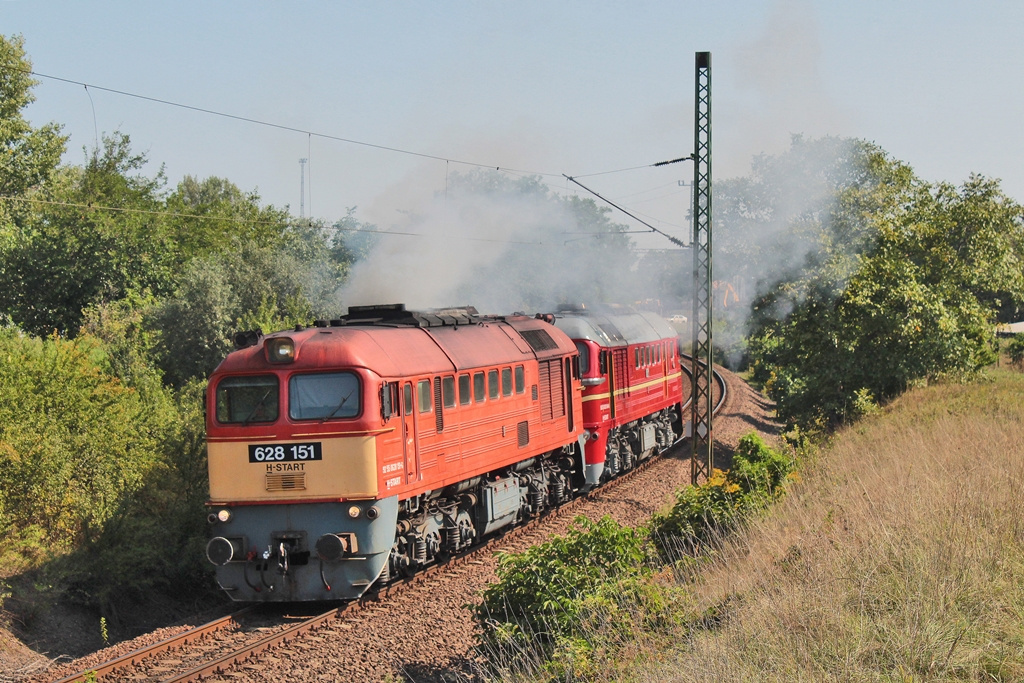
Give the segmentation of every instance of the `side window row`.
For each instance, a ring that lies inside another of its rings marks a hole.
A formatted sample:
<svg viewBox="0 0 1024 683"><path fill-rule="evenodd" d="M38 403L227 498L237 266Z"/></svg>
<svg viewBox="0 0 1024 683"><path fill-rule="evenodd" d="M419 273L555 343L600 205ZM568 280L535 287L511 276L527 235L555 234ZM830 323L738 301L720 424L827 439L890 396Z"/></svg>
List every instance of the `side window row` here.
<svg viewBox="0 0 1024 683"><path fill-rule="evenodd" d="M463 406L511 396L513 392L518 395L525 393L525 370L523 365L458 375L458 403ZM434 410L433 399L435 395L431 388L431 379L419 380L416 386L416 402L419 413L428 413ZM439 378L441 384L440 395L441 402L444 408L456 408L456 379L453 375ZM412 386L406 385L404 400L406 414L412 411Z"/></svg>
<svg viewBox="0 0 1024 683"><path fill-rule="evenodd" d="M674 361L676 357L675 348L670 342L661 342L656 344L645 346L635 348L635 367L638 369L660 363L665 359Z"/></svg>

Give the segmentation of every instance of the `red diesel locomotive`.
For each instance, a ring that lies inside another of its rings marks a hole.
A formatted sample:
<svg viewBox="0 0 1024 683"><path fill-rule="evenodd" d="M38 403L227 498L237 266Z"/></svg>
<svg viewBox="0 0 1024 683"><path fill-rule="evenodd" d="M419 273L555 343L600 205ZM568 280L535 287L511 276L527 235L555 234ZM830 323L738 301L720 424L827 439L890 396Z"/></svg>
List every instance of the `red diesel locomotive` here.
<svg viewBox="0 0 1024 683"><path fill-rule="evenodd" d="M630 469L656 451L672 444L684 431L682 403L688 395L688 383L684 389L677 333L664 319L650 312L635 311L626 307L605 305L589 309L584 306L562 306L556 315L547 317L571 338L579 351L583 386L583 418L586 436L585 459L588 483L610 478Z"/></svg>
<svg viewBox="0 0 1024 683"><path fill-rule="evenodd" d="M229 354L212 375L206 397L212 538L206 549L221 587L236 601L292 601L357 598L374 582L429 564L522 517L568 500L582 484L582 410L577 351L571 340L547 322L525 316L480 316L472 309L417 314L399 306L353 307L342 319L253 339L252 345Z"/></svg>
<svg viewBox="0 0 1024 683"><path fill-rule="evenodd" d="M681 435L681 377L675 337L644 314L607 309L600 315L576 308L551 316L481 316L472 308L420 313L390 306L352 307L344 318L265 336L250 333L213 373L206 396L212 538L206 548L221 588L237 601L296 601L358 598L371 585L428 565L549 506L555 506L625 470Z"/></svg>

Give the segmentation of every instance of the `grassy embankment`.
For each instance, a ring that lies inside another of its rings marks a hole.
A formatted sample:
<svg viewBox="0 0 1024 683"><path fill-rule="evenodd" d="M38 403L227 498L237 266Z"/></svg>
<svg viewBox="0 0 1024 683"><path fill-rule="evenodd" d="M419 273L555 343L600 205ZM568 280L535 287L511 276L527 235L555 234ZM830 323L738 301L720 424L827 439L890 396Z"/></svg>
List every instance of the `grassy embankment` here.
<svg viewBox="0 0 1024 683"><path fill-rule="evenodd" d="M1024 373L996 369L989 380L970 385L940 385L911 391L886 408L837 433L828 447L803 459L799 478L780 501L724 534L702 560L681 560L674 567L635 560L637 536L605 519L606 529L579 530L506 564L505 593L492 586L486 600L491 616L507 608L527 610L493 632L484 653L495 668L489 676L507 680L750 681L1017 681L1024 680ZM727 495L744 478L741 470L684 497L690 510L704 510L716 518L738 502ZM634 571L616 570L606 559L622 558ZM611 571L607 578L585 571L588 566ZM654 525L675 534L662 520Z"/></svg>
<svg viewBox="0 0 1024 683"><path fill-rule="evenodd" d="M983 384L934 386L909 392L885 410L837 434L831 445L803 467L802 482L793 486L784 500L725 544L715 562L687 586L697 612L718 606L725 619L715 627L681 633L676 650L630 677L646 681L945 680L1024 681L1024 373L998 370Z"/></svg>

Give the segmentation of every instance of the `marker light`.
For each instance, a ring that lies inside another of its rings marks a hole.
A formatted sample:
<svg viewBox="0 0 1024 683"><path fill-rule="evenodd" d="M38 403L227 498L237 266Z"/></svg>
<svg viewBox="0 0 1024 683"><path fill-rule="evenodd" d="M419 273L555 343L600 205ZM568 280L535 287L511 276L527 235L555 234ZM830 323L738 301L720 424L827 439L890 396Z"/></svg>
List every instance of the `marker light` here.
<svg viewBox="0 0 1024 683"><path fill-rule="evenodd" d="M349 516L354 519L358 518L361 513L361 508L353 504L348 510Z"/></svg>
<svg viewBox="0 0 1024 683"><path fill-rule="evenodd" d="M268 339L265 345L268 361L271 363L287 363L294 362L295 358L295 347L293 339L286 337Z"/></svg>

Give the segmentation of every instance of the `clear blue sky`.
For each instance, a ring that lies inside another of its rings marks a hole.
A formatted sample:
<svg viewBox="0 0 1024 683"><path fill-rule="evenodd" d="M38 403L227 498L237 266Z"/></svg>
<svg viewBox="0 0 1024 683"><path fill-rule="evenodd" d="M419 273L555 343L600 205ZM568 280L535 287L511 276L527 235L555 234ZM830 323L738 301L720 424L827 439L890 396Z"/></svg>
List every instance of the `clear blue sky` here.
<svg viewBox="0 0 1024 683"><path fill-rule="evenodd" d="M444 191L446 173L470 169L454 160L541 173L560 191L572 189L559 174L582 175L649 164L692 152L694 52L712 51L714 176L721 179L746 173L753 154L783 150L791 134L856 136L875 142L928 180L963 181L972 172L1000 178L1008 194L1024 202L1024 37L1024 3L918 0L673 2L325 2L67 2L0 0L0 34L22 34L36 72L97 86L90 89L42 77L28 115L34 124L57 121L71 137L67 160L79 164L99 133L121 130L156 165L163 164L172 187L184 175L221 176L299 214L301 157L309 158L305 214L334 220L356 205L358 217L385 227L396 211L408 210L419 194ZM584 182L661 226L681 234L689 194L676 181L693 176L689 163L669 167L596 176ZM106 92L100 86L318 133L452 159L447 163L199 113Z"/></svg>

